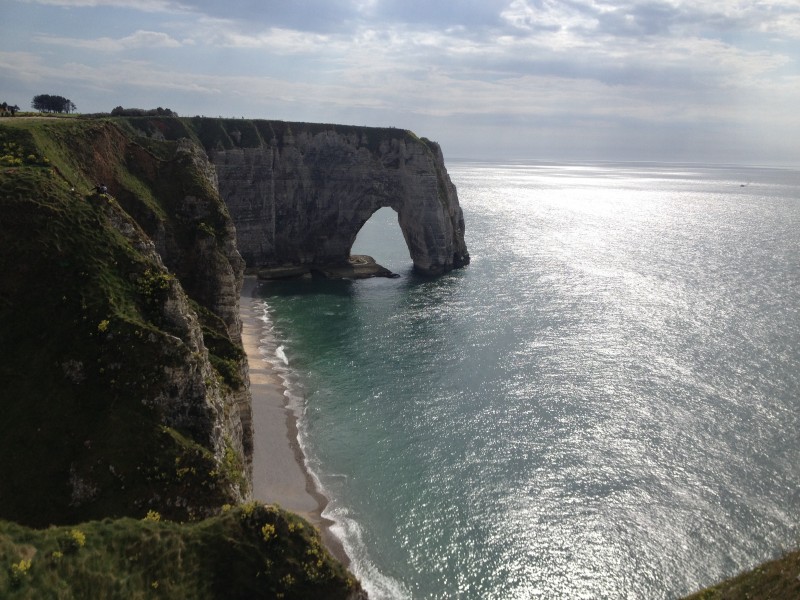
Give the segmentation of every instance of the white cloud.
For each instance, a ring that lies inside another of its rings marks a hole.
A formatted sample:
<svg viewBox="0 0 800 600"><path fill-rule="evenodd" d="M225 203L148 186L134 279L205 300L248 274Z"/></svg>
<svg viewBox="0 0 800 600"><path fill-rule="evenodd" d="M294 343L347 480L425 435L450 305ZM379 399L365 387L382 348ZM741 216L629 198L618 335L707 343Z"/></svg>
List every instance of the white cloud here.
<svg viewBox="0 0 800 600"><path fill-rule="evenodd" d="M414 120L494 123L536 123L538 127L576 129L574 124L588 122L611 131L633 121L670 129L672 123L701 130L709 123L765 125L776 131L789 128L800 134L796 106L800 105L797 78L800 74L800 4L795 0L720 0L713 3L687 0L463 0L456 2L421 0L270 0L269 9L234 0L223 5L209 0L28 0L15 8L37 2L75 9L73 17L92 16L92 7L104 6L105 38L79 39L55 19L38 27L31 46L0 42L0 50L29 50L6 57L22 67L0 65L5 81L56 80L120 96L122 89L162 105L166 96L180 113L182 101L197 107L197 99L222 99L220 111L244 112L244 107L264 107L262 116L270 117L275 106L288 107L303 120L328 119L331 114L369 114L389 125L398 114L412 127ZM116 38L113 7L139 11L123 23L135 33ZM159 63L143 60L147 48L170 49Z"/></svg>
<svg viewBox="0 0 800 600"><path fill-rule="evenodd" d="M39 35L34 37L34 41L55 45L106 52L116 52L146 48L178 48L184 44L165 33L139 30L128 36L115 39L106 37L91 39L72 38L46 35Z"/></svg>
<svg viewBox="0 0 800 600"><path fill-rule="evenodd" d="M280 55L303 54L312 54L320 52L322 48L329 48L334 42L334 38L328 35L281 28L273 28L253 33L240 31L229 22L219 20L211 21L203 18L203 31L196 35L196 39L202 39L204 44L220 47L252 49L260 48Z"/></svg>
<svg viewBox="0 0 800 600"><path fill-rule="evenodd" d="M592 28L598 24L596 20L576 3L560 2L553 0L543 0L533 3L528 0L513 0L507 8L500 13L503 20L514 28L526 31L539 31L546 30L555 31L570 30L576 28Z"/></svg>
<svg viewBox="0 0 800 600"><path fill-rule="evenodd" d="M0 51L0 73L5 73L5 78L19 80L26 83L31 83L41 80L50 73L58 73L57 69L50 67L46 67L43 60L36 53L16 51L12 52Z"/></svg>
<svg viewBox="0 0 800 600"><path fill-rule="evenodd" d="M102 7L125 8L145 12L182 12L186 10L181 4L170 0L26 0L27 2L68 8L93 8Z"/></svg>

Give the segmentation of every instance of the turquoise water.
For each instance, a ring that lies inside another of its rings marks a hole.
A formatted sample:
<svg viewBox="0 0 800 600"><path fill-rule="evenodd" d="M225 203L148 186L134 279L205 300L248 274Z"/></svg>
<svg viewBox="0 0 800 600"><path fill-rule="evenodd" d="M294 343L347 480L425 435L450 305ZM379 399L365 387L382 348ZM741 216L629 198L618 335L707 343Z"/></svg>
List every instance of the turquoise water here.
<svg viewBox="0 0 800 600"><path fill-rule="evenodd" d="M354 252L370 254L402 277L351 282L301 281L265 284L260 288L284 359L309 463L331 501L328 510L372 599L675 598L797 546L800 514L800 314L800 173L793 170L620 164L582 165L453 163L447 165L464 210L471 265L434 280L416 277L391 209L379 211L360 233Z"/></svg>

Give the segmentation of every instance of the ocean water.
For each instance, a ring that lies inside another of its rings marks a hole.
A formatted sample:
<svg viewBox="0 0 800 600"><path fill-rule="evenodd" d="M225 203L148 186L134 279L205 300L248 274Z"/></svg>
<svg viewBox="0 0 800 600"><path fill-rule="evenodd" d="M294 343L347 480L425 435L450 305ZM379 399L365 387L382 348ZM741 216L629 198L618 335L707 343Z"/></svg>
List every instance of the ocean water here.
<svg viewBox="0 0 800 600"><path fill-rule="evenodd" d="M327 511L372 599L676 598L798 546L800 531L800 171L781 169L641 164L449 163L464 212L472 264L435 280L415 276L394 213L383 208L365 225L352 252L369 254L401 276L397 279L327 282L314 280L263 284L260 288L288 382L310 468L331 500Z"/></svg>

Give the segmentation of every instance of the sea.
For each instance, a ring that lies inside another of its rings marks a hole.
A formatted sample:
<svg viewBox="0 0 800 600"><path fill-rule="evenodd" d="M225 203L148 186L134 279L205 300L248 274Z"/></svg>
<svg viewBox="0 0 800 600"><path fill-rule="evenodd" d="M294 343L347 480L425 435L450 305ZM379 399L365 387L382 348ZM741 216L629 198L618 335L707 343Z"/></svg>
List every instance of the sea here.
<svg viewBox="0 0 800 600"><path fill-rule="evenodd" d="M370 599L676 599L800 545L800 173L797 169L698 164L497 162L453 161L447 165L463 208L471 265L434 279L415 275L394 211L382 208L363 226L352 252L372 256L400 277L352 281L301 280L261 284L265 320L274 339L272 362L284 377L309 469L330 502L326 510Z"/></svg>

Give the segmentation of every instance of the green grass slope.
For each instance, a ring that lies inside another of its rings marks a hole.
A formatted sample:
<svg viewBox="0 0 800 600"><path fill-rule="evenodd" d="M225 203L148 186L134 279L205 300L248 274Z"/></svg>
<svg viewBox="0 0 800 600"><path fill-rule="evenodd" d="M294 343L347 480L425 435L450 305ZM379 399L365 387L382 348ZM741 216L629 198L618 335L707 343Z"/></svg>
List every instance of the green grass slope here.
<svg viewBox="0 0 800 600"><path fill-rule="evenodd" d="M301 519L271 506L246 504L195 524L183 525L163 521L154 513L142 520L127 519L95 521L73 526L34 530L7 523L0 523L0 597L10 600L23 599L58 598L62 600L94 598L129 600L141 598L189 599L198 600L220 598L235 600L267 598L332 600L358 597L359 586L355 580L322 549L318 533Z"/></svg>
<svg viewBox="0 0 800 600"><path fill-rule="evenodd" d="M257 119L208 118L204 117L181 118L166 117L120 117L114 121L143 137L161 140L175 140L182 137L190 138L199 143L209 152L216 150L229 150L236 147L249 148L270 145L274 139L279 148L292 143L293 138L298 135L312 136L333 132L352 137L375 153L381 145L399 139L431 145L430 141L424 138L419 138L410 131L391 127L371 127L336 124L307 123Z"/></svg>
<svg viewBox="0 0 800 600"><path fill-rule="evenodd" d="M691 595L683 600L795 600L800 598L800 551L794 551L778 559L764 563L756 568Z"/></svg>

